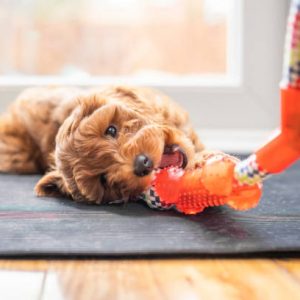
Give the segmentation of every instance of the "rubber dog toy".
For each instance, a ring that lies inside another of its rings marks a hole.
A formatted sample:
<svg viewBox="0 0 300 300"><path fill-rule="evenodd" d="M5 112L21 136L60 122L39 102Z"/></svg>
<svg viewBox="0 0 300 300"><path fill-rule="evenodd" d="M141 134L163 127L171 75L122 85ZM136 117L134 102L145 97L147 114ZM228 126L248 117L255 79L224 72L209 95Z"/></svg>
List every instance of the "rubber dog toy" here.
<svg viewBox="0 0 300 300"><path fill-rule="evenodd" d="M256 206L261 196L261 185L257 183L253 185L240 185L238 181L234 178L234 170L237 160L229 155L223 154L218 154L210 157L205 161L203 167L190 171L185 171L181 169L172 167L158 171L152 184L152 186L148 193L145 194L145 199L150 206L153 206L159 202L162 208L174 208L179 211L186 214L195 214L203 211L206 207L213 206L217 206L226 204L235 209L242 210L248 209Z"/></svg>
<svg viewBox="0 0 300 300"><path fill-rule="evenodd" d="M206 207L226 204L235 209L242 210L251 208L257 205L262 194L262 181L270 175L282 172L300 158L300 0L292 0L286 38L285 62L281 90L281 125L280 129L275 137L245 160L240 162L225 154L208 158L203 167L192 171L186 171L170 167L157 172L151 187L143 194L143 198L151 208L166 209L174 208L181 212L188 214L200 213Z"/></svg>

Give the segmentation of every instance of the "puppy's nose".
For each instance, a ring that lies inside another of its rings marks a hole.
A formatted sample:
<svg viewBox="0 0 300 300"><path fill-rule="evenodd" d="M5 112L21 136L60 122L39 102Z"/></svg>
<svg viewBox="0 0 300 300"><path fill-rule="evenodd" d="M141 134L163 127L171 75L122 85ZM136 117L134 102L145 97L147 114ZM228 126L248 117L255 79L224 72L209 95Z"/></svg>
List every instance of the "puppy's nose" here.
<svg viewBox="0 0 300 300"><path fill-rule="evenodd" d="M134 172L136 176L142 177L148 175L153 169L153 161L147 156L143 154L139 154L135 159L134 164Z"/></svg>

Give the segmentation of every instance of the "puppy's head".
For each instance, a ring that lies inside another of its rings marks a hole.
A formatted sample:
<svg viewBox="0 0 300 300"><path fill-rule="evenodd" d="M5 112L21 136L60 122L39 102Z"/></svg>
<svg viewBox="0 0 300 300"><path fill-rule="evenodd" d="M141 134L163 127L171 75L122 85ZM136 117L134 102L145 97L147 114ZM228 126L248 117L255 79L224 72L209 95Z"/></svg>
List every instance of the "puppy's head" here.
<svg viewBox="0 0 300 300"><path fill-rule="evenodd" d="M194 153L193 146L190 140L176 128L166 126L156 120L154 116L147 112L143 113L143 109L137 110L128 107L116 101L96 95L82 98L79 105L61 127L57 135L55 155L55 170L45 175L37 185L36 190L39 195L50 195L63 194L70 195L75 201L87 201L97 203L101 203L119 200L127 200L140 194L150 185L155 169L173 165L185 168Z"/></svg>

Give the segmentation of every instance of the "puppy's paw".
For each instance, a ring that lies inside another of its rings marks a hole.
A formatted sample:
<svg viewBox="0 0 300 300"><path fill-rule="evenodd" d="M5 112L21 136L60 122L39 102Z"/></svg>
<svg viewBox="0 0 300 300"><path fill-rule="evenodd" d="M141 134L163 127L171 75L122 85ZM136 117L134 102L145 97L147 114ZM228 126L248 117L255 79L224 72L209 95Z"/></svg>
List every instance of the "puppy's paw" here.
<svg viewBox="0 0 300 300"><path fill-rule="evenodd" d="M34 190L37 196L61 196L66 194L66 193L62 177L61 176L58 171L51 171L42 177L36 185Z"/></svg>
<svg viewBox="0 0 300 300"><path fill-rule="evenodd" d="M219 154L223 155L225 154L221 151L217 150L202 150L204 151L198 152L195 155L195 156L190 165L192 169L198 168L202 168L208 159L214 156Z"/></svg>

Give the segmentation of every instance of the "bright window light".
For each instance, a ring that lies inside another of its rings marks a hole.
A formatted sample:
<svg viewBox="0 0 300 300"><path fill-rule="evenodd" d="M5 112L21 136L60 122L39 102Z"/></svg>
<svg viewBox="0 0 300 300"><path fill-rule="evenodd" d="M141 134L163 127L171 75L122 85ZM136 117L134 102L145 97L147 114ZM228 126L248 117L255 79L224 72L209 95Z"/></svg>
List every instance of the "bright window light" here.
<svg viewBox="0 0 300 300"><path fill-rule="evenodd" d="M53 76L83 78L113 76L126 76L144 78L216 76L227 76L233 68L232 64L238 64L238 60L229 59L233 56L229 33L235 9L235 0L104 0L13 0L0 2L0 77L33 77Z"/></svg>

